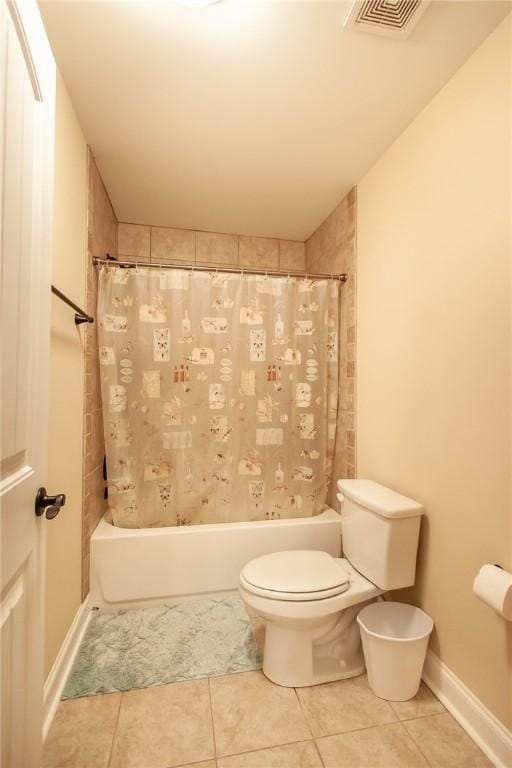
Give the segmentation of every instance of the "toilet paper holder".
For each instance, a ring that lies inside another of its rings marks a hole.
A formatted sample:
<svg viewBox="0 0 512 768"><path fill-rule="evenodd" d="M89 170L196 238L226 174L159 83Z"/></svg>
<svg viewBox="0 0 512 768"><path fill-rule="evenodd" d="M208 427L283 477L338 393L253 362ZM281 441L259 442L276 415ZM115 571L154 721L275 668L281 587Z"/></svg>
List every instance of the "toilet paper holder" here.
<svg viewBox="0 0 512 768"><path fill-rule="evenodd" d="M488 605L499 615L508 621L512 621L512 573L509 572L499 564L486 564L481 567L473 582L473 591L476 596Z"/></svg>

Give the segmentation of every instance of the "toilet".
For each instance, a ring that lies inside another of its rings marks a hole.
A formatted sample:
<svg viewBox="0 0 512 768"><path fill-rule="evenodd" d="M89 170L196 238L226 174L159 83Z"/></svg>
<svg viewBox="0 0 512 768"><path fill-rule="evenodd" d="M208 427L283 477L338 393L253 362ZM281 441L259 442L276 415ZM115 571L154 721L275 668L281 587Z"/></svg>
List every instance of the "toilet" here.
<svg viewBox="0 0 512 768"><path fill-rule="evenodd" d="M321 550L297 550L276 552L259 557L247 563L241 571L239 591L249 613L265 619L266 629L263 662L263 673L276 684L289 687L304 687L359 675L365 671L359 628L355 619L361 609L387 591L414 585L420 524L423 507L417 502L370 480L348 479L338 481L338 499L341 506L342 558L335 558Z"/></svg>

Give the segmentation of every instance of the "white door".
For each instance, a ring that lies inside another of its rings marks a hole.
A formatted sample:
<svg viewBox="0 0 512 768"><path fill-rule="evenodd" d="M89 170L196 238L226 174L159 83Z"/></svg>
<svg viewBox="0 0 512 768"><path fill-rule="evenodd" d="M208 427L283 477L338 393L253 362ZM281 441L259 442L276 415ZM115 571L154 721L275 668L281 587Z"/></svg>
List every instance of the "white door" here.
<svg viewBox="0 0 512 768"><path fill-rule="evenodd" d="M1 768L39 768L41 759L43 666L44 532L45 519L35 517L34 506L37 488L45 485L48 401L52 202L55 89L55 66L35 0L0 0L0 155L1 343L2 386L0 489L1 581L0 603L1 647Z"/></svg>

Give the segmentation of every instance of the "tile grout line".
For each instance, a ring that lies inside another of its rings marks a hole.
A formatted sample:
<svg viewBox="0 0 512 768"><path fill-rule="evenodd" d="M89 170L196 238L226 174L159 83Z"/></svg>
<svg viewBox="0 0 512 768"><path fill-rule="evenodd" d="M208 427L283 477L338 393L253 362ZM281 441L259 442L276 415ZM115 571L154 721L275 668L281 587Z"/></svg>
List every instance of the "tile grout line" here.
<svg viewBox="0 0 512 768"><path fill-rule="evenodd" d="M313 742L317 753L318 754L321 765L325 768L325 763L324 761L318 745L317 740L316 738L313 738Z"/></svg>
<svg viewBox="0 0 512 768"><path fill-rule="evenodd" d="M300 708L309 731L311 735L311 738L320 761L320 764L325 767L325 765L316 740L311 727L305 710L299 695L296 686L294 690Z"/></svg>
<svg viewBox="0 0 512 768"><path fill-rule="evenodd" d="M375 728L380 728L384 727L398 724L402 725L402 722L396 718L396 720L380 723L374 723L374 724L357 728L353 728L346 730L342 731L338 731L317 736L312 738L318 739L327 738L333 736L341 736L358 732L362 731L366 731Z"/></svg>
<svg viewBox="0 0 512 768"><path fill-rule="evenodd" d="M413 716L403 718L399 718L399 722L404 723L416 720L425 719L423 718L432 717L437 715L446 714L447 710L440 712L434 712L426 714L421 714Z"/></svg>
<svg viewBox="0 0 512 768"><path fill-rule="evenodd" d="M217 748L216 741L214 720L213 713L212 697L211 688L211 678L209 677L207 678L208 684L208 689L210 708L210 716L212 728L213 747L214 751L214 755L213 760L214 758L216 764L217 758Z"/></svg>
<svg viewBox="0 0 512 768"><path fill-rule="evenodd" d="M312 739L306 739L308 738L285 742L284 743L271 745L272 746L259 747L247 750L244 750L240 752L232 753L216 757L217 760L222 759L235 757L254 753L259 752L276 749L280 749L284 747L307 743L310 741L314 742L314 738ZM176 768L186 768L186 766L179 766Z"/></svg>
<svg viewBox="0 0 512 768"><path fill-rule="evenodd" d="M418 743L408 731L405 727L403 722L399 720L397 721L368 726L361 728L340 732L327 734L314 738L315 744L319 752L321 759L321 754L317 742L320 739L344 736L369 730L376 728L383 728L389 726L396 725L400 726L404 733L411 741L417 749L421 756L425 761L426 765L430 768L435 768L435 766L430 762ZM422 719L421 717L412 719ZM324 765L323 760L322 763Z"/></svg>
<svg viewBox="0 0 512 768"><path fill-rule="evenodd" d="M107 768L111 765L112 758L113 756L114 746L117 734L119 723L121 707L124 694L124 692L120 692L120 697L118 710L114 727L110 750L108 759L107 764Z"/></svg>
<svg viewBox="0 0 512 768"><path fill-rule="evenodd" d="M421 720L430 717L438 717L447 715L457 724L473 745L484 757L487 757L483 751L470 735L455 719L448 710L445 709L445 712L441 712L409 719L401 723L404 727L404 729L413 741L422 755L425 759L430 768L435 768L434 764L430 762L418 742L405 726L406 723L414 722L416 720Z"/></svg>
<svg viewBox="0 0 512 768"><path fill-rule="evenodd" d="M407 729L403 723L401 723L404 730L411 739L429 767L430 768L436 768L428 759L426 755L414 737ZM419 717L414 719L420 719ZM410 720L406 722L411 722Z"/></svg>

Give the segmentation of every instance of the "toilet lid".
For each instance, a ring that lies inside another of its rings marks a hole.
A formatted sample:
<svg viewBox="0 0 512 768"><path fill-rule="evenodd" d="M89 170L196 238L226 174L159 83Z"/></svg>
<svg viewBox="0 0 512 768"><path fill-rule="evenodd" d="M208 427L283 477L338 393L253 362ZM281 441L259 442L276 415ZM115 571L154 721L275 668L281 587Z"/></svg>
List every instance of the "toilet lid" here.
<svg viewBox="0 0 512 768"><path fill-rule="evenodd" d="M326 552L294 550L268 554L250 561L242 570L241 577L247 586L255 588L258 593L262 591L274 593L276 598L296 599L317 599L338 594L349 588L350 584L349 573Z"/></svg>

